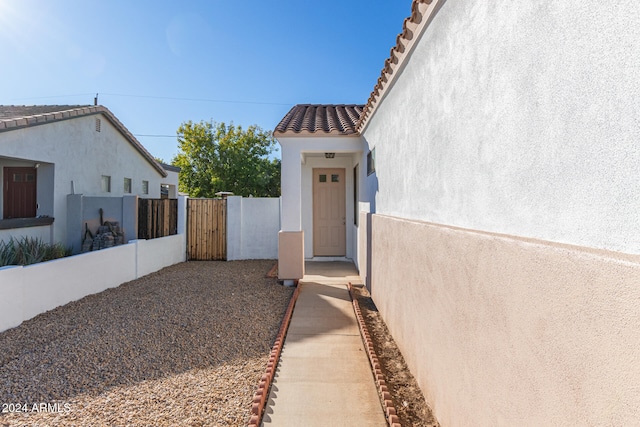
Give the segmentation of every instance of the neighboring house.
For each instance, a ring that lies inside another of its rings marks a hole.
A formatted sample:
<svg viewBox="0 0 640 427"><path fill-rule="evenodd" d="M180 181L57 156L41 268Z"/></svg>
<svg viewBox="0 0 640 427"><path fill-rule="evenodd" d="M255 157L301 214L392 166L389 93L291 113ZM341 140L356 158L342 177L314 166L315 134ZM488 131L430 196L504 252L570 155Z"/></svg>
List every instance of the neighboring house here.
<svg viewBox="0 0 640 427"><path fill-rule="evenodd" d="M104 106L0 106L0 161L2 192L0 199L0 240L23 236L39 237L48 242L59 242L73 245L76 252L83 229L67 230L67 211L69 195L122 198L126 196L137 196L143 198L161 198L161 186L170 198L176 198L178 174L173 168L159 164L115 116ZM126 239L135 239L130 230L125 230Z"/></svg>
<svg viewBox="0 0 640 427"><path fill-rule="evenodd" d="M635 425L640 417L640 181L640 54L640 5L629 2L612 3L601 9L591 2L454 2L413 0L411 17L407 19L366 106L295 106L273 132L282 146L282 205L279 262L280 279L299 279L304 272L304 260L327 255L354 260L370 289L375 302L440 423L448 426Z"/></svg>

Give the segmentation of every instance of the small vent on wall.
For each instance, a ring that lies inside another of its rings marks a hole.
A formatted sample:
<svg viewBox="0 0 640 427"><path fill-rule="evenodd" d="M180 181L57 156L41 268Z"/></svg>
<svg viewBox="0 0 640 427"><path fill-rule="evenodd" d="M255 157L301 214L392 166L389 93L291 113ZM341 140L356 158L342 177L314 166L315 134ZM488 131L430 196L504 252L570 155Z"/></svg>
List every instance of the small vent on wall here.
<svg viewBox="0 0 640 427"><path fill-rule="evenodd" d="M95 128L96 132L100 132L101 130L101 120L98 118L96 118L95 121Z"/></svg>

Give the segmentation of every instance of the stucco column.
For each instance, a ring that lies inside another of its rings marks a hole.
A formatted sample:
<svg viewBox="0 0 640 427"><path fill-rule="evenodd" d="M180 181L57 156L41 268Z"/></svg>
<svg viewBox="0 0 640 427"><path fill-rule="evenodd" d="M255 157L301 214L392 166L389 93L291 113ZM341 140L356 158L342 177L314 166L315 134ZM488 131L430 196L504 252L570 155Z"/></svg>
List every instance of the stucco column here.
<svg viewBox="0 0 640 427"><path fill-rule="evenodd" d="M82 240L85 231L83 221L83 194L69 194L67 197L67 213L66 222L67 234L65 243L67 247L72 247L73 254L77 254L81 252L82 246Z"/></svg>
<svg viewBox="0 0 640 427"><path fill-rule="evenodd" d="M281 168L281 182L282 200L281 223L282 231L302 231L301 220L301 167L300 150L290 146L283 146Z"/></svg>
<svg viewBox="0 0 640 427"><path fill-rule="evenodd" d="M187 220L187 209L188 197L183 195L178 195L178 208L177 231L178 234L186 234ZM186 246L185 249L186 251Z"/></svg>
<svg viewBox="0 0 640 427"><path fill-rule="evenodd" d="M281 230L279 234L278 263L278 278L287 281L301 279L304 275L304 237L302 229L301 212L301 169L300 149L290 144L280 142L283 148L282 152L281 173L282 204L281 213Z"/></svg>
<svg viewBox="0 0 640 427"><path fill-rule="evenodd" d="M121 225L125 236L124 242L132 240L138 239L138 195L124 195L122 199L123 204L122 205L123 208L122 221Z"/></svg>
<svg viewBox="0 0 640 427"><path fill-rule="evenodd" d="M226 200L227 202L227 257L227 261L237 260L242 259L242 204L243 198L240 196L228 196Z"/></svg>

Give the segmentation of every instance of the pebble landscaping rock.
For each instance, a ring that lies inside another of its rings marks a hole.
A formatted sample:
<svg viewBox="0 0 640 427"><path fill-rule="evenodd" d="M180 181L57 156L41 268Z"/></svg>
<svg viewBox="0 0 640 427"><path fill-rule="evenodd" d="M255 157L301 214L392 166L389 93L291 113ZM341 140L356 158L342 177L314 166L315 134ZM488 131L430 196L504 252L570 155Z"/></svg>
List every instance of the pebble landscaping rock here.
<svg viewBox="0 0 640 427"><path fill-rule="evenodd" d="M249 418L253 394L268 361L270 351L293 290L277 284L273 278L264 278L275 261L236 261L232 262L191 262L179 264L40 315L11 330L0 333L0 412L0 426L46 425L51 426L84 426L107 425L147 426L245 426Z"/></svg>

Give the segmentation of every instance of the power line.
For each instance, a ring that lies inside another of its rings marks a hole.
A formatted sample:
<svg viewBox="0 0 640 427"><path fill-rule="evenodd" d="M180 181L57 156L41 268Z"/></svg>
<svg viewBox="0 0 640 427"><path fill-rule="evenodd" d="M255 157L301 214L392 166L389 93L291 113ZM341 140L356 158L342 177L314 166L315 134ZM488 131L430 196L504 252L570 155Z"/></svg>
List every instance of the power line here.
<svg viewBox="0 0 640 427"><path fill-rule="evenodd" d="M10 101L31 100L41 99L62 98L78 97L83 96L81 97L90 96L94 94L92 93L81 93L81 94L59 95L42 96L34 97L15 98L8 100Z"/></svg>
<svg viewBox="0 0 640 427"><path fill-rule="evenodd" d="M134 136L139 137L162 137L177 138L177 135L166 135L148 134L134 134Z"/></svg>
<svg viewBox="0 0 640 427"><path fill-rule="evenodd" d="M160 96L127 94L107 93L99 93L99 95L118 97L122 97L148 99L169 100L179 101L198 102L221 103L246 104L259 105L267 105L290 106L294 103L263 102L261 101L236 100L211 99L205 98L194 98L178 97ZM18 98L14 98L8 101L33 100L42 99L65 98L77 97L94 96L94 93L79 93L81 94L58 95Z"/></svg>
<svg viewBox="0 0 640 427"><path fill-rule="evenodd" d="M101 95L109 96L122 97L141 98L152 99L175 100L179 101L200 102L225 103L249 104L264 105L270 105L291 106L291 103L283 103L267 102L255 101L233 100L212 99L202 98L190 98L176 97L160 96L138 95L121 94L107 93L101 93Z"/></svg>

